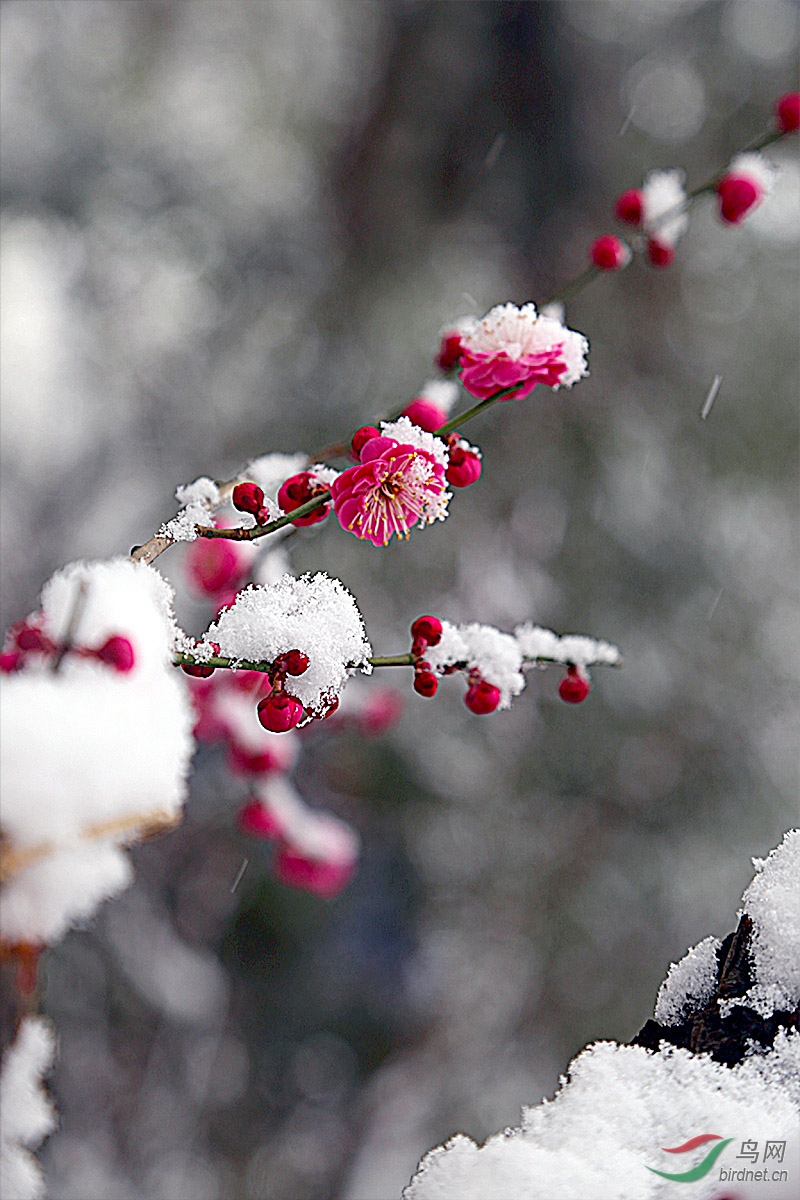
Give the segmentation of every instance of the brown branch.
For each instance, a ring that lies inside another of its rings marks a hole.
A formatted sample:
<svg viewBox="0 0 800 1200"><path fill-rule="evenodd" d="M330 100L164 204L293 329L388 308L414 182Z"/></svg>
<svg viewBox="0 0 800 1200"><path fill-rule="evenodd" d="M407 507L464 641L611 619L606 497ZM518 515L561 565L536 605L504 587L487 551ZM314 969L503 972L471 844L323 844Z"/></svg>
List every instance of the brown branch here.
<svg viewBox="0 0 800 1200"><path fill-rule="evenodd" d="M180 817L161 811L154 811L147 813L136 813L91 824L78 833L78 842L97 841L110 837L119 837L123 840L138 840L167 831L178 824ZM23 847L15 847L6 839L0 843L0 883L4 883L26 868L56 853L67 851L75 847L73 842L42 842Z"/></svg>

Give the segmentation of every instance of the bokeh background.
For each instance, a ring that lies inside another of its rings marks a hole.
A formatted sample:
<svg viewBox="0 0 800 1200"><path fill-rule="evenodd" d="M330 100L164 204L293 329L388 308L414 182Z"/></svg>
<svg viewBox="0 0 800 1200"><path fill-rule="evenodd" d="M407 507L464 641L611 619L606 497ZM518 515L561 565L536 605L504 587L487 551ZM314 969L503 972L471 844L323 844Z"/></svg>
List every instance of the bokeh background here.
<svg viewBox="0 0 800 1200"><path fill-rule="evenodd" d="M791 144L770 152L784 168L774 199L740 229L722 228L708 199L698 204L674 268L601 279L567 306L567 322L590 337L592 377L572 390L505 405L468 429L486 455L481 483L455 499L450 520L380 552L327 526L295 537L295 566L333 572L357 594L376 651L403 650L409 621L422 611L509 627L525 619L618 642L626 669L596 674L591 701L575 710L556 699L557 672L538 673L509 713L479 720L467 713L455 682L429 704L410 693L400 724L381 740L316 735L296 774L304 796L350 819L364 838L362 866L347 892L328 904L271 881L268 854L234 829L241 793L212 751L199 752L184 826L135 852L137 884L46 955L44 1008L57 1022L62 1050L53 1081L62 1124L41 1155L53 1199L387 1200L398 1195L423 1151L460 1129L481 1140L552 1091L569 1058L591 1038L629 1039L646 1020L668 964L703 936L729 932L752 866L797 818L797 313L798 163ZM222 478L259 452L319 447L411 399L429 375L440 327L502 301L543 300L582 268L592 236L612 229L613 198L653 166L683 166L694 185L765 128L775 96L796 85L798 7L783 0L608 0L523 3L281 0L8 0L2 6L2 624L34 609L40 583L64 561L126 552L174 512L174 486L205 473ZM698 416L715 374L723 380L707 421ZM158 564L179 579L179 552Z"/></svg>

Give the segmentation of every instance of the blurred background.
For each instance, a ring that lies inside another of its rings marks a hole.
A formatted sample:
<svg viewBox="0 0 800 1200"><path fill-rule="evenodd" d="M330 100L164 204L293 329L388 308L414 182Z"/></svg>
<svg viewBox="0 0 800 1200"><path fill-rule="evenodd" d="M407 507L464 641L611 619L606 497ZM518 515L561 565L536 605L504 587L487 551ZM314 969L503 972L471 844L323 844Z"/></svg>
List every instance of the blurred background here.
<svg viewBox="0 0 800 1200"><path fill-rule="evenodd" d="M630 1039L645 1021L669 963L702 937L731 931L752 855L764 855L797 818L797 307L798 169L795 141L769 152L784 167L774 198L740 228L722 228L709 198L698 203L674 267L601 278L567 307L567 323L589 336L591 377L573 389L502 406L468 428L485 455L482 481L455 499L450 520L380 552L329 524L295 537L295 568L329 570L356 593L377 653L406 649L408 622L421 612L512 627L522 619L619 643L626 669L596 673L591 700L576 710L557 701L558 671L537 674L508 714L471 717L455 682L426 703L398 676L407 703L401 722L381 739L316 734L295 775L302 794L355 824L365 843L356 880L330 903L275 883L267 854L234 828L242 793L213 751L199 751L184 826L134 852L137 884L45 956L45 1009L57 1022L61 1051L53 1082L62 1124L41 1155L53 1199L388 1200L399 1195L423 1152L459 1129L481 1140L553 1091L568 1061L589 1039ZM775 97L796 85L798 6L781 0L594 0L590 2L413 2L409 0L7 1L2 6L2 625L33 610L41 582L64 561L127 552L174 512L174 486L204 473L223 478L260 452L324 446L410 400L429 376L441 326L504 301L542 301L583 267L592 237L613 230L613 199L652 166L683 166L695 185L766 127ZM715 375L723 380L707 421L698 416ZM179 551L158 564L178 579Z"/></svg>

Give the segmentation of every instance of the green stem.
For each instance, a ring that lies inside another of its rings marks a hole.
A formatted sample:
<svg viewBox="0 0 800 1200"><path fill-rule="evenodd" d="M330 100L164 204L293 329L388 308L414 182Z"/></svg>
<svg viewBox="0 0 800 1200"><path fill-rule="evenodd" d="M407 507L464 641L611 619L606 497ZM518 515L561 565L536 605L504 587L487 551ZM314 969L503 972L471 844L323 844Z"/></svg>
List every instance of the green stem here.
<svg viewBox="0 0 800 1200"><path fill-rule="evenodd" d="M247 670L267 673L273 670L275 665L273 661L261 660L249 660L219 656L201 660L190 654L175 652L173 660L174 665L192 665L207 666L222 669ZM393 655L375 656L370 657L365 661L375 668L401 666L414 666L415 659L409 651ZM523 665L570 665L561 660L542 656L522 659ZM622 666L622 659L612 663L595 663L591 666L608 666L617 668ZM465 661L452 664L455 669L466 669L469 664ZM346 665L351 669L357 669L361 664L351 663Z"/></svg>
<svg viewBox="0 0 800 1200"><path fill-rule="evenodd" d="M435 431L436 436L443 437L484 411L491 407L494 403L510 396L519 389L519 384L498 391L493 395L481 401L464 412L459 414Z"/></svg>
<svg viewBox="0 0 800 1200"><path fill-rule="evenodd" d="M592 282L600 273L599 269L593 263L579 275L567 283L544 302L539 308L543 308L548 304L559 302L565 302L581 291Z"/></svg>
<svg viewBox="0 0 800 1200"><path fill-rule="evenodd" d="M236 527L228 529L224 528L204 527L198 527L198 535L209 539L220 538L240 541L257 539L293 523L297 519L307 515L324 504L329 502L332 494L327 489L315 497L280 517L266 524L248 528Z"/></svg>
<svg viewBox="0 0 800 1200"><path fill-rule="evenodd" d="M696 198L706 193L715 191L718 184L724 176L726 167L713 176L689 191L685 201L662 214L649 228L656 228L688 209ZM567 300L580 292L602 273L595 266L591 266L567 283L547 300L545 304ZM781 130L770 130L759 136L739 153L750 153L762 150L778 141L786 135Z"/></svg>

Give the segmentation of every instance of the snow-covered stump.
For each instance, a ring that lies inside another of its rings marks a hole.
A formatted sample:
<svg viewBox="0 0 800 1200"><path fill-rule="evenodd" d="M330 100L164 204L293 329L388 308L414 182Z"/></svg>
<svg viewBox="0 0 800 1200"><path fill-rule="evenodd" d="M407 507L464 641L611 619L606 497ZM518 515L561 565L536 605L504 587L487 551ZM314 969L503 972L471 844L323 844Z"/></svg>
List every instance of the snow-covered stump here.
<svg viewBox="0 0 800 1200"><path fill-rule="evenodd" d="M693 1200L795 1200L800 1180L800 830L792 830L766 860L754 860L756 875L743 896L738 929L722 941L708 937L671 967L659 991L654 1014L629 1046L604 1041L587 1046L570 1064L553 1100L523 1110L521 1126L493 1135L482 1147L461 1133L427 1154L403 1195L405 1200L555 1200L648 1200L675 1195L676 1184L691 1183Z"/></svg>

